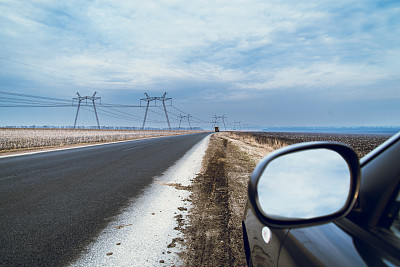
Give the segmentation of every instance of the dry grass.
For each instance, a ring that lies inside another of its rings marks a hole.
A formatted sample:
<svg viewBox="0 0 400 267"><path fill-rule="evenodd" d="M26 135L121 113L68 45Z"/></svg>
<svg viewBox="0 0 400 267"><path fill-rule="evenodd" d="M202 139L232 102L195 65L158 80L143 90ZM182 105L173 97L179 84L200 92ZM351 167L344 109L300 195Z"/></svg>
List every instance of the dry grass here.
<svg viewBox="0 0 400 267"><path fill-rule="evenodd" d="M243 138L228 132L220 132L211 136L209 145L203 160L203 168L200 174L194 179L190 190L192 191L191 198L193 207L190 211L189 222L183 231L185 235L185 243L188 249L181 255L185 262L185 266L246 266L246 262L242 232L242 219L247 199L247 188L249 179L254 167L259 160L274 149L268 145L256 143L252 138Z"/></svg>
<svg viewBox="0 0 400 267"><path fill-rule="evenodd" d="M55 147L86 143L93 143L108 142L124 140L129 140L152 137L179 135L191 133L195 133L197 131L186 131L182 130L166 131L161 130L157 131L125 130L106 130L84 129L40 129L18 128L0 128L0 152L4 152L45 147Z"/></svg>
<svg viewBox="0 0 400 267"><path fill-rule="evenodd" d="M269 153L281 147L287 145L277 140L271 140L271 142L259 143L256 139L249 135L244 135L231 132L227 132L223 133L218 133L225 138L235 146L237 147L241 154L240 156L243 158L248 158L248 161L252 162L254 165Z"/></svg>
<svg viewBox="0 0 400 267"><path fill-rule="evenodd" d="M330 133L332 134L324 133L299 133L277 132L229 132L230 137L242 141L246 144L254 144L263 145L276 149L285 146L297 143L315 141L331 141L345 143L352 147L357 153L360 158L364 156L388 139L392 135L372 134L338 134Z"/></svg>

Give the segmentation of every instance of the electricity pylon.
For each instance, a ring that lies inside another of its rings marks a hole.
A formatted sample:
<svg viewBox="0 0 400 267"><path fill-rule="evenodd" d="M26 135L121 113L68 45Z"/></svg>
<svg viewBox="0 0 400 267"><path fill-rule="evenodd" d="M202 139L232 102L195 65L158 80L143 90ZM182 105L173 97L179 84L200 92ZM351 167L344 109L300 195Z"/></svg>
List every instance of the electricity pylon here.
<svg viewBox="0 0 400 267"><path fill-rule="evenodd" d="M213 128L214 128L218 125L219 128L219 121L221 118L226 132L225 120L227 117L225 115L221 116L214 115L213 118L214 119L213 122Z"/></svg>
<svg viewBox="0 0 400 267"><path fill-rule="evenodd" d="M80 108L81 104L82 101L86 100L86 106L88 105L87 101L90 100L92 101L93 106L95 114L98 127L100 130L100 126L97 112L96 108L95 103L96 100L100 100L100 105L101 103L101 97L95 97L95 96L97 92L93 92L95 93L91 96L83 96L83 97L77 92L78 97L77 98L73 98L73 100L78 100L78 104L77 111L74 124L74 128L76 128L76 125Z"/></svg>
<svg viewBox="0 0 400 267"><path fill-rule="evenodd" d="M190 119L191 115L189 114L185 116L184 116L180 114L179 117L180 117L179 128L177 129L180 129L181 123L184 118L187 118L188 120L188 122L190 130L192 130L191 123L190 124Z"/></svg>
<svg viewBox="0 0 400 267"><path fill-rule="evenodd" d="M234 121L234 130L240 130L241 128L241 123L243 122L239 121Z"/></svg>
<svg viewBox="0 0 400 267"><path fill-rule="evenodd" d="M143 123L142 130L144 130L145 125L150 102L155 101L155 107L157 102L158 101L162 101L166 118L168 125L169 130L171 130L170 123L167 112L165 102L169 100L173 101L172 100L172 98L166 98L167 92L165 92L162 97L151 97L146 93L145 92L146 98L142 98L141 101L147 101L145 114Z"/></svg>

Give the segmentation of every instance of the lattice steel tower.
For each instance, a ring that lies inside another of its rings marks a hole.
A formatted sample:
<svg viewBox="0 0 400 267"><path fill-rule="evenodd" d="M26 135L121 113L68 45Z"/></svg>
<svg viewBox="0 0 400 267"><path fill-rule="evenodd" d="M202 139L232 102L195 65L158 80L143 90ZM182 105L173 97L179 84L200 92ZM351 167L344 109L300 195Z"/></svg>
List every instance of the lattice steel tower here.
<svg viewBox="0 0 400 267"><path fill-rule="evenodd" d="M167 93L166 91L161 97L151 97L146 93L145 92L146 98L142 98L141 101L147 101L146 109L143 123L142 130L144 130L145 125L150 102L154 101L156 107L157 100L158 101L162 101L163 106L166 118L168 125L169 130L171 130L170 122L169 120L165 102L169 100L173 101L172 100L172 98L168 98L166 97Z"/></svg>
<svg viewBox="0 0 400 267"><path fill-rule="evenodd" d="M227 117L225 115L221 116L214 115L213 118L213 122L212 120L213 125L212 128L214 128L218 125L219 128L219 122L221 118L222 121L226 132L225 118L226 119Z"/></svg>
<svg viewBox="0 0 400 267"><path fill-rule="evenodd" d="M190 119L191 115L189 114L185 116L184 117L181 113L179 116L180 120L178 129L182 128L181 127L181 124L183 119L187 118L187 119L189 126L190 130L192 130L191 123L190 124Z"/></svg>
<svg viewBox="0 0 400 267"><path fill-rule="evenodd" d="M100 130L100 126L97 112L95 102L96 100L100 100L100 105L101 103L101 97L97 97L95 96L97 92L93 92L95 93L91 96L82 96L77 92L78 97L77 98L73 98L73 100L77 100L78 102L77 112L76 115L74 125L74 130L76 127L76 125L80 108L81 104L82 101L86 100L86 107L88 103L87 102L88 100L92 101L93 106L95 114L98 127Z"/></svg>

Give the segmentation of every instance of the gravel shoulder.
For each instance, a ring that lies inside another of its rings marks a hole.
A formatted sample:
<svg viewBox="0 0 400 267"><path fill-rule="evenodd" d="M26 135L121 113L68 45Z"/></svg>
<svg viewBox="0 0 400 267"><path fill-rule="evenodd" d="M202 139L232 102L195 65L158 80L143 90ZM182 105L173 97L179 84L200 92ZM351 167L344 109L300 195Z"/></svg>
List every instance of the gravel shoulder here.
<svg viewBox="0 0 400 267"><path fill-rule="evenodd" d="M250 175L258 160L274 149L268 146L253 144L251 145L231 137L230 133L219 133L211 136L209 145L204 158L202 172L192 181L191 194L192 207L188 219L187 226L182 230L185 236L186 251L181 254L186 266L246 266L246 261L243 246L241 221L247 198L247 186Z"/></svg>

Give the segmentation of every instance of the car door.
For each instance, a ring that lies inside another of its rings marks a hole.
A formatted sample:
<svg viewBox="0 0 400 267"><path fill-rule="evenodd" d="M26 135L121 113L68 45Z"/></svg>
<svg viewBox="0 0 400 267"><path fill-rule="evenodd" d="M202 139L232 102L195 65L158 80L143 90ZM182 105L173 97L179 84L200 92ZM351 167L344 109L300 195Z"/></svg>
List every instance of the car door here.
<svg viewBox="0 0 400 267"><path fill-rule="evenodd" d="M277 266L366 266L363 259L359 254L356 247L354 245L352 236L333 223L323 225L303 228L292 229L289 231L282 244L281 252L279 256L279 261Z"/></svg>
<svg viewBox="0 0 400 267"><path fill-rule="evenodd" d="M287 232L287 229L281 230L276 230L272 231L267 227L260 223L256 216L251 208L250 209L248 203L246 208L247 212L244 219L245 223L242 222L244 238L243 237L245 249L251 250L250 253L246 253L247 262L249 266L277 266L278 262L279 251L283 240ZM251 237L250 239L247 237Z"/></svg>

